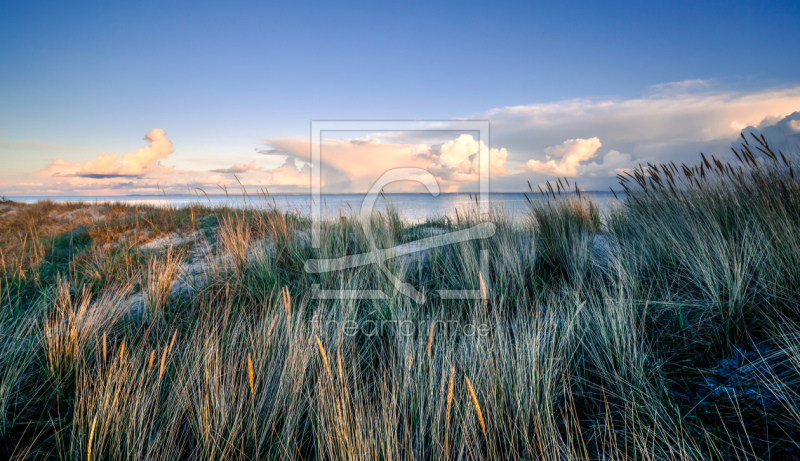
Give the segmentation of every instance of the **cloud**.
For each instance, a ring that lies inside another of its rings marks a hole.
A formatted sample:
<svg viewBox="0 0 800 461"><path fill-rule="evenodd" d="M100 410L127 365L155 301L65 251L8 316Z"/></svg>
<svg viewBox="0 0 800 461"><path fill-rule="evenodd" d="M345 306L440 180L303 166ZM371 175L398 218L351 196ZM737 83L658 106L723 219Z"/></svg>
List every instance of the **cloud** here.
<svg viewBox="0 0 800 461"><path fill-rule="evenodd" d="M173 154L173 145L163 130L157 129L149 132L145 138L149 142L148 146L123 155L101 153L92 160L84 162L71 162L61 158L53 159L47 167L34 174L40 178L40 183L26 183L18 182L14 185L17 189L6 188L5 191L20 194L48 194L57 193L81 195L113 195L121 193L140 194L183 193L199 188L205 190L215 190L218 185L238 186L232 175L240 175L241 184L250 190L266 187L271 191L292 193L307 192L310 186L310 167L293 155L283 155L277 167L269 168L274 162L260 162L261 157L230 166L196 171L188 171L162 165L160 162Z"/></svg>
<svg viewBox="0 0 800 461"><path fill-rule="evenodd" d="M558 145L545 148L544 151L548 157L559 157L558 161L554 160L550 160L543 162L533 159L529 160L521 168L529 172L555 176L573 176L577 174L579 164L592 158L602 145L598 137L594 137L589 139L569 139Z"/></svg>
<svg viewBox="0 0 800 461"><path fill-rule="evenodd" d="M742 127L756 126L766 118L781 114L786 115L800 108L800 87L787 89L757 92L748 94L729 92L676 92L660 93L648 98L621 100L591 100L583 99L562 101L554 103L504 107L489 111L484 115L492 120L493 142L508 148L510 152L519 152L531 147L528 141L537 140L536 144L551 145L569 138L587 138L586 133L601 137L606 144L620 143L648 148L684 142L699 142L726 139L736 136Z"/></svg>
<svg viewBox="0 0 800 461"><path fill-rule="evenodd" d="M310 161L310 143L308 138L302 137L286 137L284 138L272 138L264 140L268 147L266 148L257 148L256 152L266 155L289 155Z"/></svg>
<svg viewBox="0 0 800 461"><path fill-rule="evenodd" d="M305 163L298 169L296 159L292 156L288 156L284 164L277 168L266 170L265 178L261 181L261 185L268 186L287 186L293 188L300 188L308 191L311 185L311 171L309 163Z"/></svg>
<svg viewBox="0 0 800 461"><path fill-rule="evenodd" d="M501 176L507 174L506 163L508 152L504 149L491 149L482 141L476 141L471 134L462 134L455 131L447 133L454 138L444 140L440 135L437 141L431 141L429 134L425 136L427 142L419 142L419 134L402 132L376 133L355 138L324 139L320 153L322 164L322 180L331 192L363 192L369 190L374 182L390 168L407 167L424 168L437 178L442 191L456 191L479 180L479 152L490 156L490 174ZM267 155L286 155L290 158L309 162L309 140L301 138L279 138L266 140L269 147L258 151ZM413 180L388 186L387 191L419 191L421 186Z"/></svg>
<svg viewBox="0 0 800 461"><path fill-rule="evenodd" d="M632 166L632 155L625 153L621 153L615 150L610 150L603 156L602 163L592 162L578 167L578 174L582 176L595 177L614 177Z"/></svg>
<svg viewBox="0 0 800 461"><path fill-rule="evenodd" d="M650 86L653 91L654 95L682 94L705 90L709 88L713 81L709 79L691 79L691 80L663 83Z"/></svg>
<svg viewBox="0 0 800 461"><path fill-rule="evenodd" d="M647 97L627 99L574 99L548 103L501 107L475 117L491 120L492 145L504 147L508 153L507 162L510 170L523 173L493 179L492 190L521 190L526 187L525 181L542 182L562 172L573 171L565 165L561 167L558 158L548 159L545 149L559 145L570 139L589 139L596 137L602 140L602 147L594 153L592 168L588 164L575 167L576 175L589 174L586 178L577 178L583 188L599 190L617 183L612 172L624 167L619 163L626 160L628 169L641 162L695 162L700 151L722 157L730 154L730 145L746 127L764 127L772 125L800 108L800 87L758 90L745 92L720 90L712 81L693 80L654 86ZM607 163L605 156L612 151L623 153L608 159L615 162L614 168L599 168ZM786 122L788 130L792 122Z"/></svg>
<svg viewBox="0 0 800 461"><path fill-rule="evenodd" d="M472 118L491 120L492 191L527 189L526 181L541 182L556 176L577 177L581 186L590 189L604 189L617 183L615 175L642 162L661 163L667 161L694 163L701 151L721 157L729 155L731 143L737 139L741 130L755 127L759 130L778 124L787 116L800 108L800 87L734 91L722 88L713 80L696 79L655 85L647 89L647 96L625 99L577 99L495 108ZM367 178L375 178L390 165L429 168L442 182L444 190L458 190L469 186L477 170L467 151L477 149L456 133L450 140L434 142L428 133L380 133L363 139L327 144L323 148L323 162L328 169L330 185L351 191L367 189ZM306 138L270 139L269 154L290 153L299 159L308 159L310 148ZM783 122L781 136L792 143L800 125L800 117ZM415 151L426 162L409 160ZM446 122L441 128L447 130Z"/></svg>
<svg viewBox="0 0 800 461"><path fill-rule="evenodd" d="M173 143L167 139L165 131L161 129L152 129L144 138L150 145L120 156L114 153L100 153L96 159L82 163L74 163L61 159L54 159L49 166L37 173L40 176L74 176L94 179L128 177L140 177L158 170L158 161L166 158L173 153Z"/></svg>
<svg viewBox="0 0 800 461"><path fill-rule="evenodd" d="M74 176L80 167L78 164L72 163L60 158L57 158L52 160L50 165L34 174L37 176L55 177L62 176Z"/></svg>
<svg viewBox="0 0 800 461"><path fill-rule="evenodd" d="M749 132L759 136L763 135L773 147L784 151L795 152L800 151L800 111L791 114L776 121L772 124L764 126L762 123L759 127L748 126L743 130L749 139ZM737 139L733 144L739 144Z"/></svg>
<svg viewBox="0 0 800 461"><path fill-rule="evenodd" d="M255 165L255 161L246 164L242 164L234 165L228 168L221 168L209 170L212 172L227 174L239 174L255 170L262 170L264 167L259 167Z"/></svg>
<svg viewBox="0 0 800 461"><path fill-rule="evenodd" d="M445 190L459 189L462 184L479 181L480 159L479 152L489 156L490 176L502 176L507 174L506 161L508 154L505 149L489 149L483 141L476 141L471 134L461 134L455 139L423 148L421 155L428 160L428 164L423 167L430 171L443 185Z"/></svg>
<svg viewBox="0 0 800 461"><path fill-rule="evenodd" d="M388 169L394 167L424 167L428 162L421 154L427 153L428 146L408 143L385 143L374 137L324 139L320 152L322 163L322 180L328 192L366 192L378 177ZM287 155L287 162L301 161L310 163L310 144L308 138L280 138L265 140L269 147L261 152L270 155Z"/></svg>

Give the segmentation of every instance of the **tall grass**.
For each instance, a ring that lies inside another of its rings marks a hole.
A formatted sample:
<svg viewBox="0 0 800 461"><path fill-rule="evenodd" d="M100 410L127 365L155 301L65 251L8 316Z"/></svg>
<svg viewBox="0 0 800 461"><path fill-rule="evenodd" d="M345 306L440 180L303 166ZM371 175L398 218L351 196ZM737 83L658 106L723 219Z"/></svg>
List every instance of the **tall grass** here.
<svg viewBox="0 0 800 461"><path fill-rule="evenodd" d="M485 217L472 210L414 225L403 221L395 208L373 216L370 224L377 248L386 248L440 232L459 230L490 220L498 230L493 237L436 248L417 258L399 257L385 261L387 269L427 294L421 305L397 292L392 280L371 266L319 273L305 271L306 260L367 253L371 246L360 220L350 212L334 213L321 224L321 248L311 247L309 219L294 212L275 209L256 196L248 209L195 207L172 209L107 205L101 211L78 204L4 204L18 211L1 217L3 266L0 275L0 450L4 458L103 459L659 459L788 459L800 453L800 369L798 289L800 285L800 194L795 157L772 150L763 139L746 139L730 162L703 158L697 166L647 165L621 177L624 194L605 216L587 194L570 193L560 180L545 193L531 196L527 220L497 211ZM383 290L384 299L314 299L314 289ZM200 238L174 246L142 248L145 241L176 232ZM449 299L439 290L472 290L478 299ZM74 210L102 216L73 222L58 217ZM137 296L147 308L136 311L129 307Z"/></svg>

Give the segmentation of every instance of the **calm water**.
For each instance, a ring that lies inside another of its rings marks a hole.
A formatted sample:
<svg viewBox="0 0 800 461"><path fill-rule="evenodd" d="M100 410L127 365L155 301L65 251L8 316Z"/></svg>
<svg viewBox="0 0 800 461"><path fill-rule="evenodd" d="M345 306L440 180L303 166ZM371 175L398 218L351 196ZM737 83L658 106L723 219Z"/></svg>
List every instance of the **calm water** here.
<svg viewBox="0 0 800 461"><path fill-rule="evenodd" d="M243 206L270 207L289 211L294 210L303 214L311 214L312 201L309 195L270 195L266 201L263 197L226 196L222 195L159 195L139 196L102 196L8 197L15 201L29 203L47 199L57 202L76 202L100 203L119 202L129 204L145 204L159 206L186 206L190 204L239 207ZM388 199L400 210L402 216L409 221L419 221L428 218L453 215L457 211L467 210L474 206L474 195L466 193L444 193L436 197L426 194L386 194L386 200L379 198L374 209L383 210ZM528 214L528 203L523 193L495 193L490 196L491 209L504 211L515 219L526 219ZM322 196L323 208L326 215L337 216L340 210L348 214L352 211L359 213L364 194L327 194ZM590 192L584 194L590 196L603 212L615 199L611 192ZM542 199L541 194L527 194L533 199Z"/></svg>

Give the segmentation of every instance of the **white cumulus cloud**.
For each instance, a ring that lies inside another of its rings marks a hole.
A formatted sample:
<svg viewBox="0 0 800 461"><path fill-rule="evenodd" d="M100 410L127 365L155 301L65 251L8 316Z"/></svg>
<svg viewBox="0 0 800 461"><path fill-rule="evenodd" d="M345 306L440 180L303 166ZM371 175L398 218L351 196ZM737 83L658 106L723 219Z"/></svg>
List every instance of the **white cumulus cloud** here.
<svg viewBox="0 0 800 461"><path fill-rule="evenodd" d="M558 145L545 148L543 153L547 154L547 158L557 157L558 160L551 159L543 162L535 159L528 160L522 167L525 170L532 173L537 173L554 176L573 176L577 174L579 164L592 158L602 145L598 137L586 139L569 139Z"/></svg>

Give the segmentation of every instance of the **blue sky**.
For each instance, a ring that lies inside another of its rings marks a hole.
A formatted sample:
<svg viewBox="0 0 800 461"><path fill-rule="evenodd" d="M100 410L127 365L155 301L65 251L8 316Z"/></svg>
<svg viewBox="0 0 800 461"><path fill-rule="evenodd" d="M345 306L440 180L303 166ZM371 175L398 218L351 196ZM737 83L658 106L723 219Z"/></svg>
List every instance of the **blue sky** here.
<svg viewBox="0 0 800 461"><path fill-rule="evenodd" d="M131 153L147 145L141 137L155 128L164 130L175 148L161 163L185 173L185 182L202 181L196 173L253 162L266 170L280 166L285 158L270 158L254 153L267 140L307 137L311 119L424 119L489 118L512 106L539 107L576 100L622 104L627 101L723 95L730 101L761 94L763 109L757 103L745 125L761 123L766 116L788 115L796 110L793 90L800 85L799 35L800 2L558 2L346 3L254 2L196 3L4 2L0 10L0 152L6 167L0 177L0 188L12 193L36 192L36 181L53 182L35 173L47 167L55 157L75 164L92 160L103 152ZM649 154L634 151L637 142L610 146L602 129L595 133L576 122L574 135L568 132L544 146L500 134L491 147L508 142L510 167L535 159L545 162L544 149L574 138L600 138L599 157L609 148L628 149L633 160ZM132 178L142 182L158 173L153 169ZM69 192L68 181L48 190ZM686 142L709 142L701 136ZM697 81L683 86L664 84Z"/></svg>

